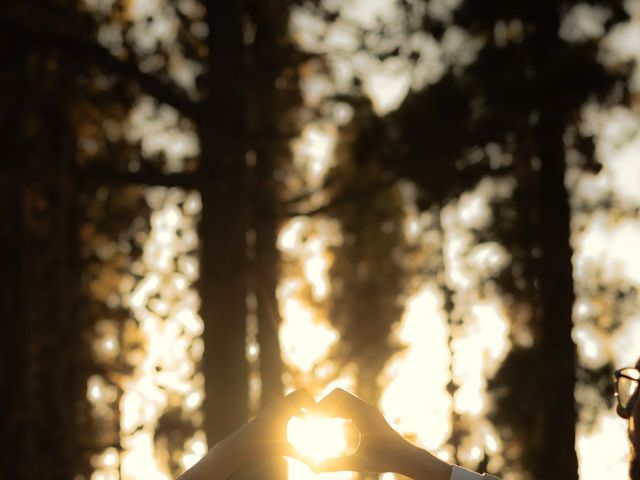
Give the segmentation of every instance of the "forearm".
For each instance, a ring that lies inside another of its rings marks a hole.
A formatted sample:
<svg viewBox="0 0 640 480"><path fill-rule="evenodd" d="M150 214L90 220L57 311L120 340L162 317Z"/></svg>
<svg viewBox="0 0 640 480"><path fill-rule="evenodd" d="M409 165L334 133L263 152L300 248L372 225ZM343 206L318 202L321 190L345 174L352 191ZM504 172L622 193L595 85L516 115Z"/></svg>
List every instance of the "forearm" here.
<svg viewBox="0 0 640 480"><path fill-rule="evenodd" d="M452 466L436 457L427 451L411 445L407 448L406 459L403 463L401 471L396 472L415 480L450 480L452 471Z"/></svg>
<svg viewBox="0 0 640 480"><path fill-rule="evenodd" d="M411 445L411 448L404 455L404 461L402 464L402 468L395 471L414 480L500 480L499 478L486 474L482 475L455 465L451 465L439 459L427 451Z"/></svg>
<svg viewBox="0 0 640 480"><path fill-rule="evenodd" d="M239 449L236 448L231 438L228 438L219 442L213 447L209 451L200 461L181 475L177 480L225 480L243 463L247 460Z"/></svg>

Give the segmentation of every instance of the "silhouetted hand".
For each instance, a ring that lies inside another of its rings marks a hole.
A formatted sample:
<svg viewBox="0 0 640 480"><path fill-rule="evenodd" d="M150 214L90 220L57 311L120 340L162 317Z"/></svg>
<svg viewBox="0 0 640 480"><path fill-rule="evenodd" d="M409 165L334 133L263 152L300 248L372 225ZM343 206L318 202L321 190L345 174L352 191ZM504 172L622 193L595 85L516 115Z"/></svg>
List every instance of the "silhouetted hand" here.
<svg viewBox="0 0 640 480"><path fill-rule="evenodd" d="M315 401L306 390L298 390L275 402L268 406L249 422L221 441L214 445L204 457L188 470L181 475L177 480L225 480L243 463L249 460L280 456L295 456L295 449L287 442L286 431L288 422L292 416L303 415L303 409L312 409L315 405Z"/></svg>
<svg viewBox="0 0 640 480"><path fill-rule="evenodd" d="M325 460L313 466L316 471L342 471L379 472L397 471L395 467L397 462L411 445L388 424L383 416L376 408L357 397L341 389L335 389L318 403L314 411L324 416L331 417L338 417L352 420L353 424L360 432L360 443L357 450L353 455Z"/></svg>
<svg viewBox="0 0 640 480"><path fill-rule="evenodd" d="M304 413L302 409L310 410L316 406L315 401L308 391L301 389L293 392L283 398L272 403L262 410L253 419L231 435L228 440L238 451L242 451L250 459L280 456L296 456L296 452L292 445L288 442L286 433L288 421L294 416L302 416Z"/></svg>
<svg viewBox="0 0 640 480"><path fill-rule="evenodd" d="M391 472L399 473L414 479L448 480L451 473L451 466L441 461L426 451L413 446L389 425L382 414L372 405L341 389L336 389L319 402L314 410L324 416L351 419L353 424L360 432L360 444L354 454L339 458L328 459L312 466L317 472L348 471L370 472L374 473Z"/></svg>

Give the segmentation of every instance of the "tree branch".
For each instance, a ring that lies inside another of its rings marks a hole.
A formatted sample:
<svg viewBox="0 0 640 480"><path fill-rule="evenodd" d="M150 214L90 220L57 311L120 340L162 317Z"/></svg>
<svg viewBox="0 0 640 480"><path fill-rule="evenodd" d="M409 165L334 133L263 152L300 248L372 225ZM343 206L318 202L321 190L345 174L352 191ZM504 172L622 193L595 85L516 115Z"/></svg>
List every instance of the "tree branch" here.
<svg viewBox="0 0 640 480"><path fill-rule="evenodd" d="M85 38L77 38L51 30L46 31L28 26L16 19L12 19L7 16L0 16L0 29L18 36L20 41L40 47L46 47L58 50L64 54L72 55L80 60L93 65L109 74L113 74L134 82L146 93L161 102L170 105L184 115L196 120L199 116L201 109L199 103L190 99L186 93L170 82L164 81L153 75L143 72L135 61L118 58L106 48L93 39Z"/></svg>
<svg viewBox="0 0 640 480"><path fill-rule="evenodd" d="M395 175L388 175L378 182L360 188L352 189L345 189L337 195L330 201L318 207L307 210L301 210L287 209L288 206L295 202L299 202L312 197L313 195L322 191L322 189L307 193L285 203L283 217L308 216L317 215L331 210L345 203L357 200L365 196L376 192L381 189L387 188L397 182L401 178Z"/></svg>
<svg viewBox="0 0 640 480"><path fill-rule="evenodd" d="M113 186L122 185L140 185L174 187L188 189L199 188L199 179L197 174L189 173L176 173L164 174L158 171L126 172L119 172L99 166L88 166L79 168L76 171L79 183L98 186L101 185L109 185Z"/></svg>

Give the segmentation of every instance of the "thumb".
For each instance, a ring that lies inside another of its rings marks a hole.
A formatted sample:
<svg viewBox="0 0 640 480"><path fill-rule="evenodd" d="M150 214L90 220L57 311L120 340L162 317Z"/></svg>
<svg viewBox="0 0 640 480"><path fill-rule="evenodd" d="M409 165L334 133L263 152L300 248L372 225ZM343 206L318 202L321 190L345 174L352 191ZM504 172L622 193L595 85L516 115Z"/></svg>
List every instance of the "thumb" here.
<svg viewBox="0 0 640 480"><path fill-rule="evenodd" d="M296 459L302 461L306 463L307 459L304 458L297 449L297 448L292 445L287 441L285 445L284 443L281 448L281 455Z"/></svg>
<svg viewBox="0 0 640 480"><path fill-rule="evenodd" d="M331 458L311 465L312 469L317 473L327 472L348 471L361 471L360 464L361 463L357 455L350 455L350 456Z"/></svg>

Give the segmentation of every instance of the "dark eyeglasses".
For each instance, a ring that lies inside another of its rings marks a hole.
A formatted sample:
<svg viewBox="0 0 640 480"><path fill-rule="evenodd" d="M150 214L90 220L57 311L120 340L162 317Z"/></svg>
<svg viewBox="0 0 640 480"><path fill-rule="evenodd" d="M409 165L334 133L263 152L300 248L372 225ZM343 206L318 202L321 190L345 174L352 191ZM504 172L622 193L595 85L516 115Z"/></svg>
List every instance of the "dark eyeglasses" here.
<svg viewBox="0 0 640 480"><path fill-rule="evenodd" d="M638 395L640 379L640 371L636 368L629 367L618 370L614 373L615 396L617 397L619 406L624 410L631 408Z"/></svg>

